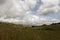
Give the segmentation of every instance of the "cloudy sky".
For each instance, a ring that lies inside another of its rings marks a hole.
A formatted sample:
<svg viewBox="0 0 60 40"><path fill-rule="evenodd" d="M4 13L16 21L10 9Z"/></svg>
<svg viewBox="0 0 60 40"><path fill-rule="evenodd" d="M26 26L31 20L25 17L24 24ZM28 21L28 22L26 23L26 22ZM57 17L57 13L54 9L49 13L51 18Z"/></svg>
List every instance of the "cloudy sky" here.
<svg viewBox="0 0 60 40"><path fill-rule="evenodd" d="M25 24L34 25L38 25L47 24L56 23L60 22L60 1L59 3L60 0L0 0L0 21L5 22L7 22L19 24Z"/></svg>

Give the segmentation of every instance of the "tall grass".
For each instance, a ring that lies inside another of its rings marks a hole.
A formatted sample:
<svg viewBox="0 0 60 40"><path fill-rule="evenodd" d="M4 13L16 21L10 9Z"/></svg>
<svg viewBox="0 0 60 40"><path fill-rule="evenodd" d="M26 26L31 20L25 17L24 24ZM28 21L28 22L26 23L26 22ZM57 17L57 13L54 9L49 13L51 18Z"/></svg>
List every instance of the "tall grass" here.
<svg viewBox="0 0 60 40"><path fill-rule="evenodd" d="M4 23L0 23L0 40L60 40L60 33L59 28L60 30L60 24L52 25L45 26L33 27L34 28L30 27L26 26L28 27L24 27L21 25L12 24L6 23L8 24ZM51 29L52 29L52 30L51 31Z"/></svg>

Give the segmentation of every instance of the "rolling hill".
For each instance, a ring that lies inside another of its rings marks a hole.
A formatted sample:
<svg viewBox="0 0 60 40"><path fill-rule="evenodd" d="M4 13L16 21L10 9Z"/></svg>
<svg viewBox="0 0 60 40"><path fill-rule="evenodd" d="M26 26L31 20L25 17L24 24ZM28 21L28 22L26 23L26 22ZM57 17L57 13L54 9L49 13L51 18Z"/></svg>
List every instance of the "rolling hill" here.
<svg viewBox="0 0 60 40"><path fill-rule="evenodd" d="M60 40L60 23L54 23L50 25L45 25L39 26L35 26L21 25L17 24L7 23L0 22L0 40Z"/></svg>

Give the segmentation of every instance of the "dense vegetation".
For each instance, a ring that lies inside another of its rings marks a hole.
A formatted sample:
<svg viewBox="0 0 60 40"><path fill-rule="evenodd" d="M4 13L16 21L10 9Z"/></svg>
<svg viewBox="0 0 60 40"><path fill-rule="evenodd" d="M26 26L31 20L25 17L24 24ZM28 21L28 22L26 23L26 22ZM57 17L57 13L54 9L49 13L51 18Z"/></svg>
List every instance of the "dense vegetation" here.
<svg viewBox="0 0 60 40"><path fill-rule="evenodd" d="M34 26L22 25L16 24L6 23L0 22L0 40L60 40L60 23L54 23L50 25L46 25L38 26Z"/></svg>
<svg viewBox="0 0 60 40"><path fill-rule="evenodd" d="M60 31L60 23L54 23L50 25L43 24L45 25L39 26L31 26L34 28L40 28L41 30L45 30L56 31Z"/></svg>

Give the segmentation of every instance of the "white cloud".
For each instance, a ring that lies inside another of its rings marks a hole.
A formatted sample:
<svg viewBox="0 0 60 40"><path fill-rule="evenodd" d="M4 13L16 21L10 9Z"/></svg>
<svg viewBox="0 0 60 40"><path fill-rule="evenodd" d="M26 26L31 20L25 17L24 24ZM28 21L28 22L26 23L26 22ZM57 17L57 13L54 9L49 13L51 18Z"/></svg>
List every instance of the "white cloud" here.
<svg viewBox="0 0 60 40"><path fill-rule="evenodd" d="M60 22L58 18L50 17L52 16L56 13L59 14L56 12L60 11L60 7L57 5L59 4L58 0L40 0L44 3L41 5L40 3L41 7L40 5L39 9L37 9L37 12L35 15L31 9L34 9L35 6L37 5L39 4L37 4L39 0L22 0L24 1L20 0L6 0L8 1L4 2L4 4L1 4L0 2L0 21L7 22L20 24L24 24L37 25L48 24ZM51 16L48 16L48 14L51 14ZM57 14L56 16L58 16ZM42 14L42 15L41 16L41 14ZM45 16L45 14L46 14L46 15ZM35 9L35 10L36 10L36 9Z"/></svg>
<svg viewBox="0 0 60 40"><path fill-rule="evenodd" d="M59 8L58 4L60 3L58 1L60 0L42 0L43 4L39 9L38 12L40 14L44 14L49 13L47 14L52 13L53 13L57 12Z"/></svg>

